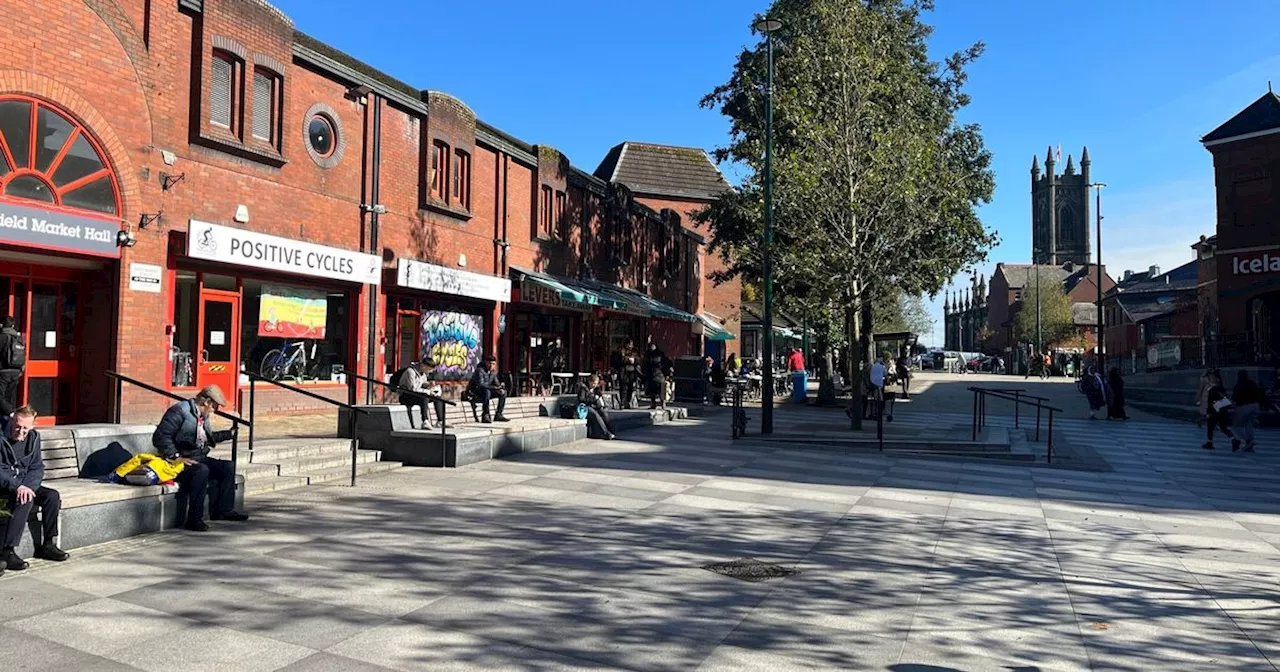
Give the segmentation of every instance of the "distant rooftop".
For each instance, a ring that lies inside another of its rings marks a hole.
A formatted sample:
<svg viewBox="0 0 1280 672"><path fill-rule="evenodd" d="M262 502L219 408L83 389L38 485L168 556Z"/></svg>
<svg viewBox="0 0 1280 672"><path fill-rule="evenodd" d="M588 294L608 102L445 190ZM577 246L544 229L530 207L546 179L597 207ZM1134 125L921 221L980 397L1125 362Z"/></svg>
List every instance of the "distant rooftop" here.
<svg viewBox="0 0 1280 672"><path fill-rule="evenodd" d="M636 193L706 200L714 200L731 187L704 150L696 148L680 147L628 141L613 147L595 171L595 176L603 180L620 183Z"/></svg>
<svg viewBox="0 0 1280 672"><path fill-rule="evenodd" d="M1269 91L1240 112L1201 139L1202 143L1211 144L1227 140L1271 131L1280 132L1280 97Z"/></svg>

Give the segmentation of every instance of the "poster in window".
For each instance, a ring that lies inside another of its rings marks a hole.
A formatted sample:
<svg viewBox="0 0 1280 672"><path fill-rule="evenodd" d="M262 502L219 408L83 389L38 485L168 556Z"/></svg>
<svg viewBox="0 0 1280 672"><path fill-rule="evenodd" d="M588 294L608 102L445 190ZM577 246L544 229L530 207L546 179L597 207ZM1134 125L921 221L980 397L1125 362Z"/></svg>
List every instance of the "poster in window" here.
<svg viewBox="0 0 1280 672"><path fill-rule="evenodd" d="M478 315L445 311L423 311L420 324L420 351L425 356L429 356L438 364L434 370L435 380L448 381L468 380L474 371L482 355L483 318Z"/></svg>
<svg viewBox="0 0 1280 672"><path fill-rule="evenodd" d="M326 292L301 288L263 284L261 292L258 336L292 339L324 339L326 334L327 310Z"/></svg>

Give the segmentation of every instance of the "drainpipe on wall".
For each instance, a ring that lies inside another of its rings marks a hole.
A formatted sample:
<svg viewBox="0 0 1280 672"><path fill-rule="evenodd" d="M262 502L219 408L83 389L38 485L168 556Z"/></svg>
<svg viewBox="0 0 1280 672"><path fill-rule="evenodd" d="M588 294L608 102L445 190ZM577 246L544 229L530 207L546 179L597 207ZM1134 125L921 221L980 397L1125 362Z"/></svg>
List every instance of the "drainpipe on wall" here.
<svg viewBox="0 0 1280 672"><path fill-rule="evenodd" d="M372 144L370 202L370 206L376 206L380 203L381 114L382 101L380 96L371 93L373 138ZM365 373L366 377L379 379L375 374L378 347L377 324L379 285L369 284L368 345ZM369 247L370 253L380 256L379 245L379 213L376 207L371 209ZM371 404L373 400L372 385L366 384L366 403Z"/></svg>

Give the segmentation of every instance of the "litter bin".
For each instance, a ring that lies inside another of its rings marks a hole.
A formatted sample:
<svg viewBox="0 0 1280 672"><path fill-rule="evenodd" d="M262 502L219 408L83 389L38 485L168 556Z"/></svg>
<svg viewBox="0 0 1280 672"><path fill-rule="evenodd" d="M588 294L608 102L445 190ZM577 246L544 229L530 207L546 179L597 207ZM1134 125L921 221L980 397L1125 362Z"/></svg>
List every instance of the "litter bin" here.
<svg viewBox="0 0 1280 672"><path fill-rule="evenodd" d="M792 399L794 403L807 403L807 371L795 371L791 373L793 386Z"/></svg>

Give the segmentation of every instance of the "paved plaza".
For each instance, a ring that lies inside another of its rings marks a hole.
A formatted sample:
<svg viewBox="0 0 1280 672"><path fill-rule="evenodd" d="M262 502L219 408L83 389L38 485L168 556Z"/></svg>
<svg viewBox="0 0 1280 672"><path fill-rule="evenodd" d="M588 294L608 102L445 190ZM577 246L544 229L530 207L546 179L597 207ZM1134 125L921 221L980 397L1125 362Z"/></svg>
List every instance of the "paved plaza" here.
<svg viewBox="0 0 1280 672"><path fill-rule="evenodd" d="M1263 670L1280 658L1280 435L1263 431L1258 455L1202 451L1196 426L1148 418L1123 424L1087 420L1075 406L1058 427L1071 442L1094 447L1111 467L1101 472L731 443L727 415L713 415L637 432L615 442L587 442L450 471L407 468L365 479L357 488L318 486L252 499L250 524L219 524L208 534L163 533L81 550L61 567L42 563L0 579L0 653L10 670L609 670ZM963 381L939 378L898 411L903 421L965 423ZM776 564L793 575L754 583L703 570L704 565L744 558ZM810 413L840 421L839 412L783 408L778 413ZM1056 383L1063 403L1075 403L1070 383Z"/></svg>

